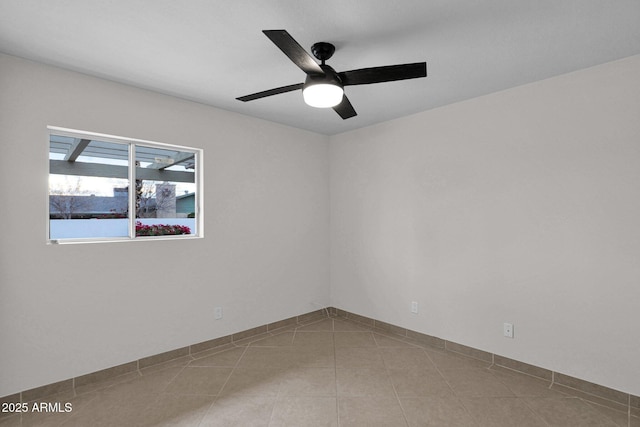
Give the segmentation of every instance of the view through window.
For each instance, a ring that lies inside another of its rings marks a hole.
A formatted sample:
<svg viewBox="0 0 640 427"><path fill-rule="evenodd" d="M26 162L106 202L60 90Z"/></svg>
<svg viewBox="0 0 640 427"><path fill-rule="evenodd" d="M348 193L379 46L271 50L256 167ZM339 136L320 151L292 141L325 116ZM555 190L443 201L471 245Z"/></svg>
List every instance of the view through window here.
<svg viewBox="0 0 640 427"><path fill-rule="evenodd" d="M199 149L86 133L51 128L49 143L49 240L53 242L111 240L129 240L137 238L171 237L175 236L188 237L201 236L200 194L198 177L202 153Z"/></svg>

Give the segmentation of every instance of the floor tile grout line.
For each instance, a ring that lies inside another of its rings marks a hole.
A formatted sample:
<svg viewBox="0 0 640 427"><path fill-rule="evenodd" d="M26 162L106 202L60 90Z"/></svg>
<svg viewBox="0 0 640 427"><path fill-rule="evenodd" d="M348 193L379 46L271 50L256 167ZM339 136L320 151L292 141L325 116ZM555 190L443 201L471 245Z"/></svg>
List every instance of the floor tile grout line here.
<svg viewBox="0 0 640 427"><path fill-rule="evenodd" d="M581 397L576 397L576 398L581 400L589 406L593 407L594 405L596 408L593 408L597 410L597 406L598 407L601 407L615 411L615 409L610 408L606 406L580 398ZM605 418L606 417L614 424L618 424L613 419L608 416L608 415L604 414ZM629 414L630 410L627 413L627 425L630 426L630 422L631 422Z"/></svg>
<svg viewBox="0 0 640 427"><path fill-rule="evenodd" d="M396 387L392 379L391 375L390 368L387 363L384 359L384 356L382 356L383 362L387 376L391 385L397 402L399 406L404 420L407 427L409 427L409 423L408 418L403 407ZM376 341L377 347L380 351L381 348ZM374 340L375 342L375 335Z"/></svg>
<svg viewBox="0 0 640 427"><path fill-rule="evenodd" d="M449 381L442 372L440 368L431 357L426 349L422 349L434 366L435 369L446 384L457 401L462 407L464 411L472 422L476 425L479 425L466 406L463 402L461 397L453 388Z"/></svg>
<svg viewBox="0 0 640 427"><path fill-rule="evenodd" d="M513 391L509 385L494 375L494 377L514 394L513 398L520 399L531 412L546 425L551 426L540 415L535 408L531 407L526 398L527 396L519 396ZM590 406L595 405L615 411L616 410L605 405L601 405L595 402L584 399L579 396L566 394L566 396L560 397L557 399L578 399ZM522 375L543 381L544 379L519 371L497 365L503 368L516 373ZM607 414L602 414L613 423L616 423ZM529 396L531 398L536 398L545 399L545 397L539 396ZM551 389L551 383L548 389ZM628 423L630 426L630 418ZM564 395L565 393L560 392Z"/></svg>
<svg viewBox="0 0 640 427"><path fill-rule="evenodd" d="M70 415L68 420L63 420L60 425L62 427L75 419L74 417L78 417L77 411L76 413L73 413ZM93 398L89 399L89 402L87 402L87 404L92 401L95 399L99 398L98 397L97 392L96 394ZM19 425L22 425L22 420L21 418L21 424Z"/></svg>
<svg viewBox="0 0 640 427"><path fill-rule="evenodd" d="M280 378L278 385L278 390L273 400L273 404L269 418L269 423L268 421L267 426L271 426L272 424L275 411L277 403L279 402L280 395L282 387L281 379ZM238 364L240 360L241 359L239 359Z"/></svg>
<svg viewBox="0 0 640 427"><path fill-rule="evenodd" d="M391 385L397 402L399 406L404 420L407 427L409 426L409 421L403 406L396 387L392 379L390 368L387 361L385 361L384 356L381 355L384 368L388 379ZM376 343L376 347L379 351L383 348L375 337L376 333L375 331L372 331L373 338L375 343Z"/></svg>
<svg viewBox="0 0 640 427"><path fill-rule="evenodd" d="M454 392L454 394L455 398L460 405L471 421L475 426L479 426L479 424L476 420L476 418L472 415L470 411L464 403L463 399Z"/></svg>
<svg viewBox="0 0 640 427"><path fill-rule="evenodd" d="M336 421L337 427L340 427L341 423L340 418L339 395L338 390L338 385L337 370L338 372L337 363L337 357L335 339L335 318L331 318L331 323L332 338L333 348L334 370L334 385L335 393Z"/></svg>
<svg viewBox="0 0 640 427"><path fill-rule="evenodd" d="M203 415L200 418L196 427L200 427L202 424L202 423L206 416L217 401L219 397L220 396L215 396L215 397L211 403L209 405L205 411L203 411Z"/></svg>
<svg viewBox="0 0 640 427"><path fill-rule="evenodd" d="M534 409L530 407L526 400L516 394L508 385L492 374L493 379L494 378L507 388L514 396L494 396L466 397L466 399L480 399L484 398L489 399L516 399L521 400L530 412L539 420L543 422L546 426L551 427ZM457 394L453 389L446 377L441 373L441 375L452 391L456 397L458 401L475 424L478 424L475 418L467 406L464 401L465 397ZM478 369L485 369L489 370L493 364L488 367ZM438 367L435 368L439 371Z"/></svg>
<svg viewBox="0 0 640 427"><path fill-rule="evenodd" d="M276 406L280 400L282 391L282 384L280 383L278 387L278 393L277 393L274 401L274 405L272 408L268 424L266 425L271 426L272 424ZM291 342L291 345L286 347L292 348L294 347L295 337L297 333L299 328L303 327L324 321L324 319L317 322L313 322L303 325L298 324L294 330L294 335ZM336 405L336 420L339 424L338 416L337 397L337 381L336 384L336 393L335 397ZM332 344L334 347L334 364L333 362L334 376L335 374L335 344L332 338ZM331 331L333 336L333 319L332 324ZM312 332L324 332L322 331L309 331Z"/></svg>
<svg viewBox="0 0 640 427"><path fill-rule="evenodd" d="M493 376L502 384L513 393L515 398L520 400L538 420L542 421L542 423L548 427L553 427L527 402L527 398L524 396L518 396L514 390L506 383L492 373ZM514 371L520 373L518 374L523 374L533 378L537 378L537 377L519 372L514 370ZM490 365L493 366L495 365Z"/></svg>
<svg viewBox="0 0 640 427"><path fill-rule="evenodd" d="M211 409L219 399L223 397L222 394L226 386L236 370L245 354L248 351L249 345L244 346L238 345L234 345L235 348L244 348L242 353L232 368L231 371L212 402L203 416L203 417L198 424L199 427L202 423L202 421L206 415ZM229 350L223 350L217 353L213 353L216 354L221 353Z"/></svg>
<svg viewBox="0 0 640 427"><path fill-rule="evenodd" d="M568 389L573 392L578 392L576 393L571 393L571 394L563 392L562 393L566 394L568 397L577 398L589 403L592 403L609 409L616 410L616 409L609 406L600 404L594 401L583 398L580 394L595 398L612 403L626 407L629 412L631 408L630 404L625 404L600 396L581 390L559 383L554 383L561 387ZM629 401L630 403L630 396Z"/></svg>
<svg viewBox="0 0 640 427"><path fill-rule="evenodd" d="M233 374L240 363L240 362L249 348L249 346L245 346L245 347L242 353L232 368L231 371L222 386L218 392L216 396L216 401L220 396L221 398L221 394L228 383Z"/></svg>
<svg viewBox="0 0 640 427"><path fill-rule="evenodd" d="M296 326L293 331L293 336L291 341L291 345L294 345L297 332L298 332L299 327L297 326Z"/></svg>

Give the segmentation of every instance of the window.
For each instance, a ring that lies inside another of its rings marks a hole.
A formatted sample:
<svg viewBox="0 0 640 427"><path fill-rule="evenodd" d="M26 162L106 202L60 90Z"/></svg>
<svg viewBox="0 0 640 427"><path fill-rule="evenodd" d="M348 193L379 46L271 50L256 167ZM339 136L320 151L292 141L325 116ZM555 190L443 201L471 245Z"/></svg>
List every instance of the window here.
<svg viewBox="0 0 640 427"><path fill-rule="evenodd" d="M49 157L48 240L52 243L171 238L203 237L200 182L202 154L200 149L77 131L49 126Z"/></svg>

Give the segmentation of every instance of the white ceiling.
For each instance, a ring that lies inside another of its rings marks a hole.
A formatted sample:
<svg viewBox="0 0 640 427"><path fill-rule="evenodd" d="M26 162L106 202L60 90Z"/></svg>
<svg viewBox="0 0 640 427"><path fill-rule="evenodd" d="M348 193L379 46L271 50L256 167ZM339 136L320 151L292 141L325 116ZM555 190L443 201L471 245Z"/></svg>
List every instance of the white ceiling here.
<svg viewBox="0 0 640 427"><path fill-rule="evenodd" d="M640 53L640 0L327 0L319 1L293 0L0 0L0 51L229 110L325 134L335 134ZM428 78L345 88L359 116L343 121L332 109L315 109L304 104L300 90L246 103L235 100L238 96L304 81L305 76L261 31L265 29L286 29L307 51L314 42L327 41L336 45L336 53L327 63L340 71L367 67L427 61Z"/></svg>

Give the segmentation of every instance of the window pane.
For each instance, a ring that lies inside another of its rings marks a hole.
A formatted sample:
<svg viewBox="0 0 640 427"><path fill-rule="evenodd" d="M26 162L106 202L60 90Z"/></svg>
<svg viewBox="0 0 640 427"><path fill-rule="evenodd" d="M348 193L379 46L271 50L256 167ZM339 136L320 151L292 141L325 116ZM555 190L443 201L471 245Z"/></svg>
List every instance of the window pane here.
<svg viewBox="0 0 640 427"><path fill-rule="evenodd" d="M136 163L136 236L145 236L174 235L183 234L196 234L196 189L195 176L196 160L193 152L136 145L135 149Z"/></svg>
<svg viewBox="0 0 640 427"><path fill-rule="evenodd" d="M49 239L127 237L129 233L128 222L128 145L109 142L55 135L50 135L49 213Z"/></svg>

